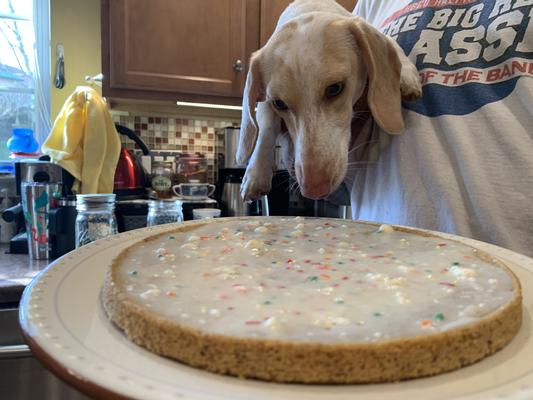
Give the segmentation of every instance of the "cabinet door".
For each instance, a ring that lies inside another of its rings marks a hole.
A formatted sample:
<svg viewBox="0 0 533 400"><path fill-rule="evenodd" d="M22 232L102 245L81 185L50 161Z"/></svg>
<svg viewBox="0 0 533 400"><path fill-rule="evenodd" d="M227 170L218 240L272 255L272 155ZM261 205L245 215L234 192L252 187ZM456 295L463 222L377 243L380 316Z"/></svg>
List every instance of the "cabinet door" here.
<svg viewBox="0 0 533 400"><path fill-rule="evenodd" d="M262 47L268 40L272 34L277 24L279 17L284 10L293 0L261 0L261 15L260 38L260 46ZM356 4L357 0L335 0L340 4L345 7L348 11L352 12Z"/></svg>
<svg viewBox="0 0 533 400"><path fill-rule="evenodd" d="M234 97L241 96L245 72L239 66L239 62L245 63L246 57L246 0L103 0L103 8L103 26L103 36L107 46L109 61L107 83L109 91L118 90L177 93Z"/></svg>

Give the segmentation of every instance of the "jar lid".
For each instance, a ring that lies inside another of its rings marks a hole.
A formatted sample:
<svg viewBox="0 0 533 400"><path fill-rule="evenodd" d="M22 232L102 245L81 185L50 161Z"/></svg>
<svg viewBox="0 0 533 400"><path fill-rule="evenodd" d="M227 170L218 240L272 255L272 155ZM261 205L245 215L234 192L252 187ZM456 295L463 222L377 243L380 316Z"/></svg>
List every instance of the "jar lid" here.
<svg viewBox="0 0 533 400"><path fill-rule="evenodd" d="M114 202L117 195L113 194L82 194L80 195L76 195L76 198L77 202L82 202L101 203L105 203Z"/></svg>
<svg viewBox="0 0 533 400"><path fill-rule="evenodd" d="M199 208L197 209L193 209L193 216L196 217L203 219L204 218L215 218L220 216L221 212L221 210L216 208Z"/></svg>
<svg viewBox="0 0 533 400"><path fill-rule="evenodd" d="M160 208L162 209L175 207L176 208L180 208L181 210L182 204L183 203L181 200L171 199L158 199L156 200L150 200L149 203L149 207L152 208Z"/></svg>

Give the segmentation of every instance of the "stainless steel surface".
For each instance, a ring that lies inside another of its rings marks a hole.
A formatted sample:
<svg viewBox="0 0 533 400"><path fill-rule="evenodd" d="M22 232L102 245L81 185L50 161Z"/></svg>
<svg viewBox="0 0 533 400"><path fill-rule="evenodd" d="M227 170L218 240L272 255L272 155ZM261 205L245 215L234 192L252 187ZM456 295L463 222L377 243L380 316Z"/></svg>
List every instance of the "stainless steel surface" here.
<svg viewBox="0 0 533 400"><path fill-rule="evenodd" d="M16 181L15 175L11 174L0 174L0 215L7 209L17 204L20 200L18 196L17 197ZM17 221L6 221L0 217L0 243L8 243L13 236L17 233Z"/></svg>
<svg viewBox="0 0 533 400"><path fill-rule="evenodd" d="M31 356L31 352L28 346L24 344L20 344L22 345L2 346L0 348L0 359L14 358L18 358Z"/></svg>
<svg viewBox="0 0 533 400"><path fill-rule="evenodd" d="M341 205L335 204L327 200L314 200L314 216L317 217L340 218L343 219L352 219L352 213L351 206Z"/></svg>
<svg viewBox="0 0 533 400"><path fill-rule="evenodd" d="M61 189L60 184L54 183L22 182L21 187L21 192L22 202L26 225L26 231L29 237L28 244L28 250L30 257L36 260L49 259L51 248L49 226L49 219L50 209L54 207L53 201L54 197Z"/></svg>
<svg viewBox="0 0 533 400"><path fill-rule="evenodd" d="M17 308L0 309L0 399L13 400L85 400L89 399L57 378L38 361L34 358L28 347L24 342L20 332Z"/></svg>
<svg viewBox="0 0 533 400"><path fill-rule="evenodd" d="M0 198L11 197L17 197L16 183L16 179L15 175L11 174L0 174ZM6 205L2 204L2 208Z"/></svg>
<svg viewBox="0 0 533 400"><path fill-rule="evenodd" d="M269 196L265 195L261 197L261 215L264 216L269 216L270 214L268 201L268 197Z"/></svg>
<svg viewBox="0 0 533 400"><path fill-rule="evenodd" d="M17 221L12 221L8 222L0 217L0 243L8 243L11 239L17 232ZM19 197L5 197L0 194L0 214L5 210L15 205L19 202Z"/></svg>
<svg viewBox="0 0 533 400"><path fill-rule="evenodd" d="M218 168L242 168L246 166L237 164L235 157L238 145L239 136L240 128L232 128L228 127L223 130L224 136L224 165Z"/></svg>
<svg viewBox="0 0 533 400"><path fill-rule="evenodd" d="M262 196L260 200L254 201L243 201L240 193L241 183L236 183L226 182L223 187L222 196L221 200L223 204L227 216L245 216L256 215L269 216L268 198L266 195Z"/></svg>
<svg viewBox="0 0 533 400"><path fill-rule="evenodd" d="M59 166L50 162L35 160L24 160L18 162L20 169L20 182L41 182L62 183L62 168Z"/></svg>
<svg viewBox="0 0 533 400"><path fill-rule="evenodd" d="M246 216L250 214L250 203L242 200L240 193L241 183L225 183L223 189L222 196L221 200L224 205L226 210L227 216Z"/></svg>

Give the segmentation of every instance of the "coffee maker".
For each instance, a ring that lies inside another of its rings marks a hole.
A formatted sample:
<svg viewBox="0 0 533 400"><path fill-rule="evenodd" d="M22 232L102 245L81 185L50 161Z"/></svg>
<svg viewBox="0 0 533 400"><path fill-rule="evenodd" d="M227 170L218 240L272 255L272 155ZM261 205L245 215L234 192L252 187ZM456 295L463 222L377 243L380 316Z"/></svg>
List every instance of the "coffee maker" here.
<svg viewBox="0 0 533 400"><path fill-rule="evenodd" d="M56 164L51 163L48 156L44 156L39 159L28 159L15 161L15 175L17 196L21 197L21 186L23 182L55 183L59 184L60 190L57 206L50 210L49 219L50 249L50 258L57 258L75 248L75 233L74 229L76 216L75 197L70 190L75 179L68 172ZM3 221L16 223L18 227L18 233L12 237L9 243L9 253L22 254L28 254L28 240L21 201L13 206L6 209L2 212Z"/></svg>
<svg viewBox="0 0 533 400"><path fill-rule="evenodd" d="M217 133L223 136L224 147L217 150L217 190L214 197L221 203L222 216L235 216L248 215L252 216L263 215L279 215L277 216L289 215L289 175L278 162L277 167L272 180L272 188L267 196L263 196L260 200L251 202L243 202L240 194L240 190L246 167L242 165L238 165L235 157L238 144L239 134L240 129L237 127L227 127Z"/></svg>

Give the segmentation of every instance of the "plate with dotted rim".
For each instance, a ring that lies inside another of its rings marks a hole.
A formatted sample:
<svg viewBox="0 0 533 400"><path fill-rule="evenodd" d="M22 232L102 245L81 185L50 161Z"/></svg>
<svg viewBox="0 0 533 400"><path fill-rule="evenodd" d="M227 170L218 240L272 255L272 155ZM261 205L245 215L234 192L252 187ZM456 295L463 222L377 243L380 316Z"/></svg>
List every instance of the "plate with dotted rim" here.
<svg viewBox="0 0 533 400"><path fill-rule="evenodd" d="M533 353L531 318L533 314L533 259L496 246L448 234L426 231L442 238L457 240L477 248L505 261L521 281L523 293L523 324L517 336L504 349L473 365L440 375L395 383L352 385L319 385L283 384L241 379L206 372L154 354L130 342L118 328L108 320L100 303L100 294L106 272L113 258L125 248L149 236L175 229L176 225L171 224L127 232L89 244L54 261L33 280L24 292L20 305L20 320L24 335L34 354L54 373L71 385L96 398L113 399L163 399L212 400L216 399L247 400L287 399L330 400L333 395L336 400L354 399L377 400L415 400L430 399L482 400L501 399L520 400L533 398L533 365L530 358Z"/></svg>

